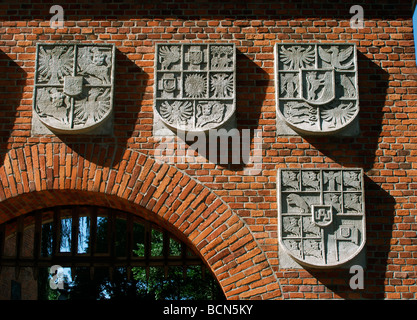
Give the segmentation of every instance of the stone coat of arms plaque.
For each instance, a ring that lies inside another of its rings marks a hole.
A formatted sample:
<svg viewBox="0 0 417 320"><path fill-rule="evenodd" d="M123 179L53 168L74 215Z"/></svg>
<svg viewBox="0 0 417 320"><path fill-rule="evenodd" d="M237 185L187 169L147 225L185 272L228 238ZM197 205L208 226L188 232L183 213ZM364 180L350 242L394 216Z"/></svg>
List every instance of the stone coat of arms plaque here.
<svg viewBox="0 0 417 320"><path fill-rule="evenodd" d="M154 110L163 123L170 129L197 132L202 132L223 126L234 115L235 109L236 83L235 69L236 61L234 44L164 44L156 44L155 67Z"/></svg>
<svg viewBox="0 0 417 320"><path fill-rule="evenodd" d="M355 258L361 251L365 244L365 207L363 177L363 169L279 169L278 176L278 229L280 249L301 265L320 268L338 267Z"/></svg>
<svg viewBox="0 0 417 320"><path fill-rule="evenodd" d="M113 103L115 54L115 47L111 44L78 44L37 44L33 107L34 116L52 132L69 134L84 133L89 132L104 123L112 115Z"/></svg>
<svg viewBox="0 0 417 320"><path fill-rule="evenodd" d="M356 121L359 111L359 104L356 48L355 44L336 44L299 43L295 44L276 44L275 51L275 78L278 121L282 121L297 133L312 135L326 135L344 133L344 135L354 135L358 129L352 129L351 124Z"/></svg>

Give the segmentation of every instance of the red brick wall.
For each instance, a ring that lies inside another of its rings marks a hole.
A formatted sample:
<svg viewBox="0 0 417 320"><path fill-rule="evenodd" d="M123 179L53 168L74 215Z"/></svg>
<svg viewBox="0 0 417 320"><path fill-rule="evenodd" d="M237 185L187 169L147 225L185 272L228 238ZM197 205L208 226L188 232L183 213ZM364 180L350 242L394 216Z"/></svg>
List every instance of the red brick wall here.
<svg viewBox="0 0 417 320"><path fill-rule="evenodd" d="M138 2L99 1L63 2L65 25L63 29L50 29L50 5L41 3L24 4L19 1L0 4L0 222L38 208L64 203L98 203L133 211L158 221L196 247L221 284L229 299L344 298L416 299L417 258L416 253L416 167L417 85L410 1L399 1L397 5L383 0L363 2L365 25L363 29L350 29L350 4L330 1L313 4L308 1L167 1L158 0ZM237 124L239 129L261 129L263 134L263 172L256 176L242 175L242 168L208 164L159 165L151 159L157 141L152 137L154 51L155 43L168 41L187 42L232 42L237 46ZM279 167L341 167L363 167L366 181L367 261L364 290L352 290L349 286L350 273L346 270L280 270L278 261L276 173ZM357 43L358 51L361 135L354 138L314 137L286 137L277 135L273 74L273 49L275 42L334 41ZM106 42L115 44L117 49L114 132L112 137L31 136L31 111L36 42Z"/></svg>

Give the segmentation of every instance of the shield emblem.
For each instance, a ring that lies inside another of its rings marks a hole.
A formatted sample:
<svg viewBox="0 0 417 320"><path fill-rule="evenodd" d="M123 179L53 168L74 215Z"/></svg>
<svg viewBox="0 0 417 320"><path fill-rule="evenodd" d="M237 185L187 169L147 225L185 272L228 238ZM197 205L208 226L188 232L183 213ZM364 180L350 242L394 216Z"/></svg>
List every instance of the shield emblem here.
<svg viewBox="0 0 417 320"><path fill-rule="evenodd" d="M312 218L315 224L320 227L324 227L329 225L331 224L333 220L332 207L329 205L312 205Z"/></svg>
<svg viewBox="0 0 417 320"><path fill-rule="evenodd" d="M343 227L340 229L340 233L343 238L348 238L351 234L351 229L348 227Z"/></svg>
<svg viewBox="0 0 417 320"><path fill-rule="evenodd" d="M49 132L71 134L87 134L110 133L112 126L104 123L108 117L112 117L114 82L115 48L114 44L41 44L37 45L34 89L33 112L39 116L34 117L35 121L34 132L43 133ZM47 62L59 60L59 64L51 64ZM36 120L42 123L36 125Z"/></svg>
<svg viewBox="0 0 417 320"><path fill-rule="evenodd" d="M356 48L354 44L319 44L304 43L288 44L284 43L275 45L275 66L276 76L275 76L278 130L280 134L291 135L295 133L313 135L328 135L333 134L351 136L358 134L359 126L357 118L359 111L359 97L357 75L357 67ZM347 129L351 123L355 125Z"/></svg>
<svg viewBox="0 0 417 320"><path fill-rule="evenodd" d="M301 82L302 90L301 88L302 96L303 100L311 104L316 105L321 105L326 104L332 101L335 97L335 76L334 69L300 69L302 81Z"/></svg>
<svg viewBox="0 0 417 320"><path fill-rule="evenodd" d="M162 90L167 93L171 93L175 91L177 88L177 79L176 79L174 74L172 73L166 73L166 75L165 73L160 81L159 79L159 82L158 89Z"/></svg>
<svg viewBox="0 0 417 320"><path fill-rule="evenodd" d="M301 265L309 267L327 268L343 266L357 256L363 250L366 236L365 219L363 171L359 169L350 168L348 169L279 169L277 180L278 186L278 230L280 254L284 254L290 257L280 260L284 261L283 268L292 267L284 264L291 258ZM332 180L328 177L340 177ZM351 181L352 176L356 181ZM354 184L354 188L349 187Z"/></svg>
<svg viewBox="0 0 417 320"><path fill-rule="evenodd" d="M81 94L83 89L83 77L81 76L67 76L65 77L64 78L64 85L63 90L65 94L71 97L75 97Z"/></svg>
<svg viewBox="0 0 417 320"><path fill-rule="evenodd" d="M156 64L154 76L155 80L154 109L156 121L161 120L154 129L154 135L165 135L165 129L175 132L207 132L211 129L222 127L234 115L236 107L236 50L234 44L156 44L155 57Z"/></svg>
<svg viewBox="0 0 417 320"><path fill-rule="evenodd" d="M167 92L172 92L176 90L176 79L165 79L163 82L163 89Z"/></svg>

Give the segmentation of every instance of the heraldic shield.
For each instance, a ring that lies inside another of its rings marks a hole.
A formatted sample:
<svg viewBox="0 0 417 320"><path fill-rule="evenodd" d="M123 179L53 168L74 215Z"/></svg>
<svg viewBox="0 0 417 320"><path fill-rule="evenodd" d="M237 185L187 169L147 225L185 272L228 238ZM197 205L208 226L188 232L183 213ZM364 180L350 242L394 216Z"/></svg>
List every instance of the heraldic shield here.
<svg viewBox="0 0 417 320"><path fill-rule="evenodd" d="M113 106L115 51L114 45L104 44L37 44L34 91L33 108L34 117L54 133L74 134L88 132L101 125L112 115Z"/></svg>
<svg viewBox="0 0 417 320"><path fill-rule="evenodd" d="M307 267L326 268L341 266L356 257L362 250L366 241L363 173L362 169L352 169L280 169L278 173L278 231L280 248L298 263Z"/></svg>
<svg viewBox="0 0 417 320"><path fill-rule="evenodd" d="M359 109L356 48L354 44L313 44L299 43L297 44L276 44L275 50L276 60L275 71L277 110L279 118L284 120L287 125L296 131L303 133L315 135L336 133L345 129L356 119Z"/></svg>
<svg viewBox="0 0 417 320"><path fill-rule="evenodd" d="M155 60L154 114L156 121L174 131L197 132L204 132L224 126L234 116L236 108L236 50L234 44L177 44L164 43L156 45Z"/></svg>

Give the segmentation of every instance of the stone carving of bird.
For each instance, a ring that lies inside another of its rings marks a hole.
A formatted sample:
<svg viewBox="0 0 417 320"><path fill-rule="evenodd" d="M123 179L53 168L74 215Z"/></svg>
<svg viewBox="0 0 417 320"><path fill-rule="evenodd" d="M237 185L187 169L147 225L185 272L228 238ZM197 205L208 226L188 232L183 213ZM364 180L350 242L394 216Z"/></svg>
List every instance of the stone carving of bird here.
<svg viewBox="0 0 417 320"><path fill-rule="evenodd" d="M169 46L164 46L160 48L159 53L159 58L161 65L161 69L164 70L168 70L172 63L173 64L179 61L181 56L180 49L181 48L177 46L167 47Z"/></svg>
<svg viewBox="0 0 417 320"><path fill-rule="evenodd" d="M315 55L314 51L311 46L307 47L301 46L292 46L287 49L285 47L281 47L280 56L282 62L286 67L287 65L289 70L296 70L301 68L305 68L313 64L315 59Z"/></svg>
<svg viewBox="0 0 417 320"><path fill-rule="evenodd" d="M342 63L345 61L352 55L353 49L351 46L345 49L341 50L340 51L338 47L334 46L330 47L327 51L321 47L319 47L319 55L321 59L328 63L332 66L337 69L341 69L343 70L351 68L353 64L353 59L350 61L344 64Z"/></svg>
<svg viewBox="0 0 417 320"><path fill-rule="evenodd" d="M160 107L160 114L169 124L187 125L189 120L193 114L193 108L191 102L187 101L184 102L180 101L175 101L170 104L165 100Z"/></svg>
<svg viewBox="0 0 417 320"><path fill-rule="evenodd" d="M38 59L38 75L39 81L43 82L47 82L49 84L58 84L63 81L64 76L72 74L74 56L73 58L74 49L71 47L57 45L50 50L47 50L43 45L40 49Z"/></svg>
<svg viewBox="0 0 417 320"><path fill-rule="evenodd" d="M357 112L357 105L353 103L341 103L341 104L334 106L333 105L324 107L321 115L323 120L329 123L329 128L334 128L342 126L350 121L354 117Z"/></svg>
<svg viewBox="0 0 417 320"><path fill-rule="evenodd" d="M211 80L211 89L214 93L213 97L218 98L222 98L231 97L231 96L233 92L233 75L229 75L224 73L218 73L220 74L216 74L212 75Z"/></svg>

